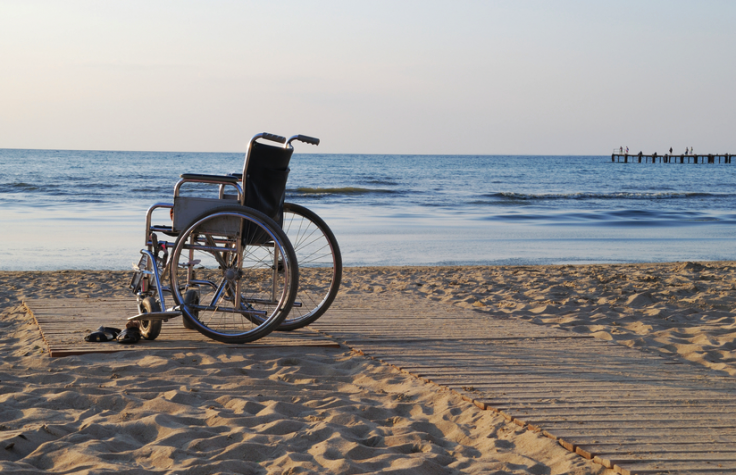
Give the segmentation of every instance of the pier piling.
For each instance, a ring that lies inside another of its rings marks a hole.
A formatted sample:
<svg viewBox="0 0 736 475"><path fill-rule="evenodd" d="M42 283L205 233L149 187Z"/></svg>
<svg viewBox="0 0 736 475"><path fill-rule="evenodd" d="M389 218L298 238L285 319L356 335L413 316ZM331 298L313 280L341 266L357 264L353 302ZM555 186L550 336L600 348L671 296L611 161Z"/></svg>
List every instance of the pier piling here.
<svg viewBox="0 0 736 475"><path fill-rule="evenodd" d="M719 154L671 155L667 154L661 155L654 153L650 155L640 154L630 156L637 159L630 162L635 163L658 163L665 164L678 163L678 157L680 164L690 163L695 164L731 164L733 156L729 153ZM611 163L629 163L629 154L623 153L613 153L611 156Z"/></svg>

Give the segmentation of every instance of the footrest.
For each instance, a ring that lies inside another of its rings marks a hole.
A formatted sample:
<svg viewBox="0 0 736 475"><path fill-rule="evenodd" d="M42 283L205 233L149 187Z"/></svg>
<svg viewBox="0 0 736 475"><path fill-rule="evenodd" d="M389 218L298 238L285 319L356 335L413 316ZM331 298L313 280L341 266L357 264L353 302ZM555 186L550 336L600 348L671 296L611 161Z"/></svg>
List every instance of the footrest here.
<svg viewBox="0 0 736 475"><path fill-rule="evenodd" d="M158 312L144 313L131 317L126 320L131 321L138 321L142 320L153 321L160 321L158 320L168 321L168 319L173 318L179 317L183 314L179 311L167 311L165 312Z"/></svg>

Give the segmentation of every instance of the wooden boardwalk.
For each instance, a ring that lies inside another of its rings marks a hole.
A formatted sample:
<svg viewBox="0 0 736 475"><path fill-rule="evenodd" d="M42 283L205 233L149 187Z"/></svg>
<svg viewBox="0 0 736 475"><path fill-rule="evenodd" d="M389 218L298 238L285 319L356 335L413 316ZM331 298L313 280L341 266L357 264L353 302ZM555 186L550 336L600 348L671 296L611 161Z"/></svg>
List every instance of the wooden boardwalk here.
<svg viewBox="0 0 736 475"><path fill-rule="evenodd" d="M697 365L565 331L481 313L423 299L389 297L384 304L379 293L369 306L342 296L329 312L312 326L354 349L429 382L450 388L481 408L496 411L511 421L559 441L562 446L622 474L736 474L736 382L733 378Z"/></svg>
<svg viewBox="0 0 736 475"><path fill-rule="evenodd" d="M205 337L195 330L188 330L183 327L180 317L164 322L160 336L154 341L143 340L133 345L123 345L116 342L90 343L84 341L84 336L102 326L124 328L127 318L138 314L135 298L127 299L37 299L24 301L24 304L34 318L48 347L49 355L55 357L95 353L108 353L124 351L190 350L205 349L221 344ZM299 331L284 333L274 333L256 342L243 345L228 345L229 348L245 347L250 348L295 346L340 347L336 342L310 329L304 329Z"/></svg>
<svg viewBox="0 0 736 475"><path fill-rule="evenodd" d="M498 412L509 420L559 441L563 447L623 474L736 474L736 382L733 378L694 364L564 331L418 298L376 295L358 300L342 294L325 316L311 326L335 340L309 329L287 333L274 333L256 343L227 346L233 348L296 346L337 346L334 340L423 380L452 389L480 408ZM53 356L114 351L193 350L222 345L183 328L178 318L165 324L159 339L130 346L113 343L85 343L82 336L102 325L119 325L136 312L134 300L96 299L47 299L27 301Z"/></svg>

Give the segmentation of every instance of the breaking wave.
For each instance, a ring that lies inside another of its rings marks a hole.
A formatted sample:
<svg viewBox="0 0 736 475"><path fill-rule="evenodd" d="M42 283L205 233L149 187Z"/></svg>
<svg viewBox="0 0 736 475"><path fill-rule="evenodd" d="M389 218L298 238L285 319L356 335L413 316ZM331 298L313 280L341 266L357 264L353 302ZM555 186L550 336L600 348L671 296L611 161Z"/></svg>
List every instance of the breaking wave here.
<svg viewBox="0 0 736 475"><path fill-rule="evenodd" d="M318 195L322 196L327 195L356 195L374 193L388 194L396 192L391 190L356 187L341 187L333 188L311 187L300 187L289 191L305 196L312 195Z"/></svg>
<svg viewBox="0 0 736 475"><path fill-rule="evenodd" d="M709 197L721 197L734 196L727 194L719 194L703 192L623 192L605 193L587 192L565 193L543 193L539 194L529 193L503 192L498 192L484 195L489 198L495 198L500 200L531 201L566 200L655 200L678 199L700 198Z"/></svg>

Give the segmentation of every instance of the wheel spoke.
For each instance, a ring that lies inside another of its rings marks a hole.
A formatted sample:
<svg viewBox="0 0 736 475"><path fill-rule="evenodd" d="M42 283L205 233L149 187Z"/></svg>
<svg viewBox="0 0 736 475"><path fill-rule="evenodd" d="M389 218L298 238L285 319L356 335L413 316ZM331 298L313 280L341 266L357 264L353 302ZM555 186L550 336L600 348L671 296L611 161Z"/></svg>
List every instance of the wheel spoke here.
<svg viewBox="0 0 736 475"><path fill-rule="evenodd" d="M284 229L295 250L300 270L300 284L297 294L296 300L301 303L301 307L293 307L286 319L279 328L286 329L300 328L313 322L325 312L336 296L341 278L342 266L339 248L334 236L325 223L314 213L307 209L287 202L284 206Z"/></svg>
<svg viewBox="0 0 736 475"><path fill-rule="evenodd" d="M178 237L172 256L171 278L177 303L183 301L180 288L196 292L197 301L206 302L203 306L182 306L182 312L189 312L187 320L195 328L206 335L224 342L245 342L260 338L275 328L286 315L294 300L298 276L294 252L286 236L271 220L249 208L231 206L216 209L196 220ZM284 272L274 272L274 249L278 249L280 262L285 266ZM244 240L241 232L225 233L222 229L246 231ZM206 281L213 281L217 287L199 284ZM198 261L196 270L189 263Z"/></svg>

